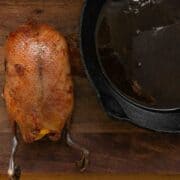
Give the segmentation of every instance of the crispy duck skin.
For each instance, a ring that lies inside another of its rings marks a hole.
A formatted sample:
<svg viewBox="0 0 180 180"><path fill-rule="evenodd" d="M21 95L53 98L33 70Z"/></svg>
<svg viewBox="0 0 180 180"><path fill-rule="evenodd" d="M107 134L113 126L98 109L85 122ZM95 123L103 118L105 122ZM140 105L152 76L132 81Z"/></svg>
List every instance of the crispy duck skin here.
<svg viewBox="0 0 180 180"><path fill-rule="evenodd" d="M30 143L40 139L46 135L53 140L59 140L63 129L66 123L70 120L74 102L73 87L68 54L68 47L65 39L61 34L51 27L45 24L28 23L21 26L14 32L10 33L5 46L5 56L6 54L5 62L6 80L4 90L4 96L9 117L10 120L17 123L20 129L22 135L25 142Z"/></svg>

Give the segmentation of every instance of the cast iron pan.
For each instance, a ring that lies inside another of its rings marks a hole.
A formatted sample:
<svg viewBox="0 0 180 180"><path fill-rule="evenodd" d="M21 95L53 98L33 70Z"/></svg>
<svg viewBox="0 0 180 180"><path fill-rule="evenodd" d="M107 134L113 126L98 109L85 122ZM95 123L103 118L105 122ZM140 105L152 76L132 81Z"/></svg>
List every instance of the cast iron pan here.
<svg viewBox="0 0 180 180"><path fill-rule="evenodd" d="M106 112L111 116L117 119L127 120L139 126L153 130L164 132L176 133L180 133L180 93L179 89L180 73L178 69L180 66L179 54L180 42L180 26L179 22L180 12L179 14L180 2L177 0L173 0L143 1L133 4L133 0L117 0L111 1L110 13L110 21L105 25L101 26L107 18L101 18L103 8L107 6L107 0L86 0L82 14L81 25L81 49L82 59L88 76L95 88L98 96ZM109 35L114 38L109 44L102 38ZM111 25L111 31L108 35L108 25ZM125 14L123 18L119 13L121 11ZM117 57L117 52L121 55ZM126 52L131 55L126 56Z"/></svg>

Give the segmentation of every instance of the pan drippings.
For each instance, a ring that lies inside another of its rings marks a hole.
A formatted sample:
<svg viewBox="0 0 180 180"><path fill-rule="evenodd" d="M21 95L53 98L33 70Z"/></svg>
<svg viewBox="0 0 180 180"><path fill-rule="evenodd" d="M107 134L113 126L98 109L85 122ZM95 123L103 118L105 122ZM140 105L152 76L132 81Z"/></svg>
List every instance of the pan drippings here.
<svg viewBox="0 0 180 180"><path fill-rule="evenodd" d="M128 0L111 1L107 1L107 2L102 11L98 20L97 33L97 47L100 61L103 69L107 76L116 87L123 93L136 100L140 103L159 108L168 108L179 107L180 103L180 73L179 69L180 65L180 1L178 0Z"/></svg>

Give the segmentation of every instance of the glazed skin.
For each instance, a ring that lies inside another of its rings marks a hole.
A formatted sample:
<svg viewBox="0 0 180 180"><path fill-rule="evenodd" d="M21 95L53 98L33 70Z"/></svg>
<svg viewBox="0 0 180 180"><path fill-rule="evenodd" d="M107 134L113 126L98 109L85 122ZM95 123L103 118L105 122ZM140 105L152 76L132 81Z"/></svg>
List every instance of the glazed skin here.
<svg viewBox="0 0 180 180"><path fill-rule="evenodd" d="M68 47L66 41L62 35L50 26L43 24L29 23L20 27L14 32L10 33L6 43L5 49L6 55L5 61L6 79L4 90L4 96L9 117L12 122L17 122L24 140L25 142L30 143L40 139L47 134L52 140L58 140L67 121L70 119L73 107L73 87L70 69L68 53Z"/></svg>

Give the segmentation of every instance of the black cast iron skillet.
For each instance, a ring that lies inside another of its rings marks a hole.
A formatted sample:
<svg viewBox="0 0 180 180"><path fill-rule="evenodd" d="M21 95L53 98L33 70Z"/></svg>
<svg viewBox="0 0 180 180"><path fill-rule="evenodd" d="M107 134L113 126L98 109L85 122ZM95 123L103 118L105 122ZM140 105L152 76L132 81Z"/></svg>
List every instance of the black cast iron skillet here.
<svg viewBox="0 0 180 180"><path fill-rule="evenodd" d="M139 126L153 130L157 131L175 133L180 133L180 107L164 108L160 108L150 107L142 104L130 98L116 88L111 82L106 75L101 66L98 60L96 45L96 39L95 37L97 21L101 10L106 1L107 0L86 0L84 6L82 14L81 25L81 52L84 65L88 76L94 86L96 90L97 95L101 102L105 110L110 116L118 119L122 119L127 120Z"/></svg>

